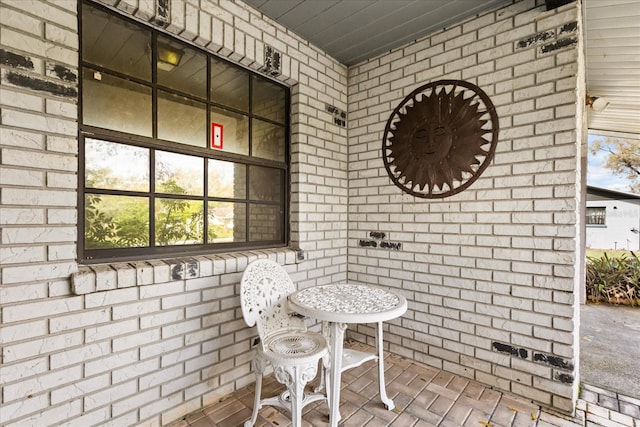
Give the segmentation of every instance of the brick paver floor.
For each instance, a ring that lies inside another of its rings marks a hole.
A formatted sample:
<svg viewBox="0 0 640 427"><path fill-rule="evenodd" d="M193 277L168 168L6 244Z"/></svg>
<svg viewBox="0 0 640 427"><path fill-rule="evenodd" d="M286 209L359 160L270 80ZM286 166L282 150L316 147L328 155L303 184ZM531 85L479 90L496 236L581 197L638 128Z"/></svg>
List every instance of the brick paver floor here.
<svg viewBox="0 0 640 427"><path fill-rule="evenodd" d="M396 406L395 410L387 411L378 398L377 375L377 364L372 361L343 373L340 409L342 418L341 427L380 427L384 426L407 427L451 427L455 426L492 427L590 427L594 426L617 427L640 427L640 399L623 396L590 386L583 386L574 418L541 407L522 398L502 393L472 380L440 370L415 363L397 356L390 355L385 358L387 393L393 399ZM254 394L254 386L249 386L229 396L218 403L186 416L171 427L239 427L250 417ZM287 412L271 407L263 407L259 414L255 427L289 427L291 423ZM305 427L319 427L328 426L328 408L325 402L316 402L304 408L303 423ZM284 389L271 377L266 377L263 386L263 396L274 395Z"/></svg>

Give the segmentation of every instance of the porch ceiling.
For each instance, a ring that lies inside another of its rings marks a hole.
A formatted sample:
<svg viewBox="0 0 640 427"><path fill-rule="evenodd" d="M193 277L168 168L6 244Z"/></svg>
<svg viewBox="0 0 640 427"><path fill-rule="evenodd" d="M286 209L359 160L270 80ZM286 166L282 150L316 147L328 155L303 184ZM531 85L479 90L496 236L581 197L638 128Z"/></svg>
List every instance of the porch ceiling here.
<svg viewBox="0 0 640 427"><path fill-rule="evenodd" d="M584 16L586 32L587 87L589 95L606 97L611 104L602 112L589 111L589 129L594 130L640 134L640 0L585 0Z"/></svg>
<svg viewBox="0 0 640 427"><path fill-rule="evenodd" d="M353 65L484 11L500 6L510 4L512 0L244 0L245 2L325 51L345 65ZM588 128L606 131L639 134L640 127L640 0L583 0L586 32L587 86L588 95L608 98L610 105L602 112L588 111Z"/></svg>

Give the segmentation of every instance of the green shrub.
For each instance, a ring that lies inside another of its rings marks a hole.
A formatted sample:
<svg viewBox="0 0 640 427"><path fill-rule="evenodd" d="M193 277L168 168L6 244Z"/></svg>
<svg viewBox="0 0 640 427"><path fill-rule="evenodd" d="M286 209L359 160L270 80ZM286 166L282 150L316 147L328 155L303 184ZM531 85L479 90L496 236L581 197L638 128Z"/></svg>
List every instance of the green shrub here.
<svg viewBox="0 0 640 427"><path fill-rule="evenodd" d="M619 257L609 257L606 252L601 257L587 257L586 276L587 299L594 302L624 303L636 306L640 305L640 260L637 255L632 251L628 257L625 253Z"/></svg>

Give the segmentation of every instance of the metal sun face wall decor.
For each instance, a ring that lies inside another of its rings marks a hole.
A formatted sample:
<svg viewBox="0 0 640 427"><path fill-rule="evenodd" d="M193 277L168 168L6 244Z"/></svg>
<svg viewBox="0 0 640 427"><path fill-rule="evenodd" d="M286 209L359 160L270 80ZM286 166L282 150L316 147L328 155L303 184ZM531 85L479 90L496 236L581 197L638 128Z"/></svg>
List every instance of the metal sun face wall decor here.
<svg viewBox="0 0 640 427"><path fill-rule="evenodd" d="M461 80L441 80L421 86L408 95L393 111L386 124L382 146L382 154L386 170L395 185L407 193L422 198L444 198L458 193L469 187L482 173L493 159L498 139L499 127L497 113L489 97L476 85Z"/></svg>

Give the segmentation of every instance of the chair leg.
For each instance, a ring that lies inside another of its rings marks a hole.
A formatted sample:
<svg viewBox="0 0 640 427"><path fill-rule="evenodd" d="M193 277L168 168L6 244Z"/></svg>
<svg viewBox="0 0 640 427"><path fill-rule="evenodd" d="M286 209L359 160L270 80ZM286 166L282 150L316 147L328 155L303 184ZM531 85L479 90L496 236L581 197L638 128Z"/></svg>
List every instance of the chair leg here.
<svg viewBox="0 0 640 427"><path fill-rule="evenodd" d="M289 392L290 404L290 409L292 421L292 427L302 427L302 410L305 404L305 398L304 391L307 383L316 376L317 372L318 360L314 364L291 366L277 366L274 371L277 380L286 386Z"/></svg>
<svg viewBox="0 0 640 427"><path fill-rule="evenodd" d="M252 427L255 423L257 419L258 413L260 409L261 383L262 385L262 374L256 374L256 380L254 401L252 414L250 419L244 423L244 427Z"/></svg>
<svg viewBox="0 0 640 427"><path fill-rule="evenodd" d="M306 382L301 381L297 381L290 385L289 389L291 397L291 407L292 427L298 427L302 426L302 412L303 406L304 389Z"/></svg>
<svg viewBox="0 0 640 427"><path fill-rule="evenodd" d="M263 372L265 368L265 361L260 355L256 355L252 362L252 367L254 371L256 377L255 390L254 401L251 419L244 423L244 427L253 427L257 419L259 410L261 409L261 393L263 376Z"/></svg>

